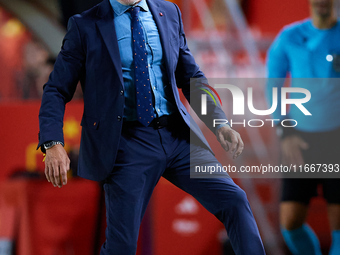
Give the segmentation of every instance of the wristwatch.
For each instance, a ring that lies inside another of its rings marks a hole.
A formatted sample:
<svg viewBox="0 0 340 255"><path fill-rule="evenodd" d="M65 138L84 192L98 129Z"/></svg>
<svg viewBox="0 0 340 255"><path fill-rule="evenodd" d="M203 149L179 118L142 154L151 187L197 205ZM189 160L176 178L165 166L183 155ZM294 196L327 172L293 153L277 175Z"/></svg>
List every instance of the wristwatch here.
<svg viewBox="0 0 340 255"><path fill-rule="evenodd" d="M49 141L51 142L47 142L43 144L45 150L49 149L58 144L61 144L63 147L64 145L62 142L58 141Z"/></svg>

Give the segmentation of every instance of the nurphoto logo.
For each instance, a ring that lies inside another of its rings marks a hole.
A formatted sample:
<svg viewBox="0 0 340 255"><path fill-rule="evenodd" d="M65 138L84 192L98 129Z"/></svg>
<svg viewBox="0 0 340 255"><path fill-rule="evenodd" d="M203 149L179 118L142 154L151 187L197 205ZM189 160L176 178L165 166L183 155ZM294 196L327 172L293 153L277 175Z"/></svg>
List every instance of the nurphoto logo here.
<svg viewBox="0 0 340 255"><path fill-rule="evenodd" d="M216 97L222 106L222 101L219 95L214 88L219 89L227 89L231 92L233 103L233 115L245 115L245 96L242 90L237 86L229 84L216 84L213 88L206 84L203 85L207 86L212 92L211 94L207 89L201 88L204 93L201 96L201 115L207 115L207 100L208 95L214 102L216 106L217 102ZM307 103L311 99L311 95L310 91L304 88L290 87L280 87L281 101L281 116L287 116L287 106L294 105L305 115L312 115L303 104ZM270 115L276 111L278 106L278 96L279 98L278 88L274 87L272 89L272 104L269 109L261 110L255 108L253 101L253 88L249 87L247 89L247 105L250 112L255 115L261 116ZM280 121L279 119L251 119L247 121L249 127L262 127L265 122L271 122L271 126L275 127L275 121ZM242 122L232 122L232 118L230 122L226 119L213 119L213 126L229 123L232 127L233 124L242 124L245 128L246 124L246 119ZM285 119L280 122L283 127L294 127L299 123L293 119ZM298 93L305 96L302 98L290 98L288 95L292 93Z"/></svg>

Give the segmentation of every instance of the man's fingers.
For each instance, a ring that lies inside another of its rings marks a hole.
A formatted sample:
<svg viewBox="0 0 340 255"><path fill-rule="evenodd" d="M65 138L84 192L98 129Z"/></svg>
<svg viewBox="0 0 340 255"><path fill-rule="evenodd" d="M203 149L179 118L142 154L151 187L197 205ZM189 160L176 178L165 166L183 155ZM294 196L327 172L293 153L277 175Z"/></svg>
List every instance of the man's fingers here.
<svg viewBox="0 0 340 255"><path fill-rule="evenodd" d="M54 146L46 151L45 170L45 174L48 181L52 183L54 187L58 187L61 188L62 186L67 184L67 172L69 169L70 165L70 161L68 157L66 152L62 146L62 145L59 144Z"/></svg>
<svg viewBox="0 0 340 255"><path fill-rule="evenodd" d="M47 171L45 168L45 172L47 180L52 183L54 187L59 186L57 187L62 187L62 185L66 185L67 183L67 172L69 169L69 160L66 160L67 163L61 163L55 162L52 164L45 166L47 167Z"/></svg>
<svg viewBox="0 0 340 255"><path fill-rule="evenodd" d="M231 147L231 153L234 153L237 149L239 144L238 139L235 133L233 132L230 133Z"/></svg>
<svg viewBox="0 0 340 255"><path fill-rule="evenodd" d="M233 153L233 159L237 158L242 152L244 148L244 144L239 133L238 133L230 128L230 127L228 128L223 127L217 131L217 138L223 148L228 152L229 151L232 155Z"/></svg>
<svg viewBox="0 0 340 255"><path fill-rule="evenodd" d="M293 137L288 137L283 140L282 145L282 152L284 157L287 161L286 164L303 165L304 163L303 155L302 154L302 150L308 149L310 147L309 146L304 140L297 136L291 136Z"/></svg>
<svg viewBox="0 0 340 255"><path fill-rule="evenodd" d="M58 178L58 185L57 185L60 189L62 186L62 174L61 176L62 170L62 164L59 164L59 169L58 176L57 180Z"/></svg>
<svg viewBox="0 0 340 255"><path fill-rule="evenodd" d="M281 150L282 155L282 159L285 165L286 164L291 164L292 162L292 160L290 156L290 150L287 150L285 146L284 145L283 143L282 145L282 152Z"/></svg>
<svg viewBox="0 0 340 255"><path fill-rule="evenodd" d="M300 148L306 150L309 148L309 144L304 141L305 140L300 139L299 144Z"/></svg>
<svg viewBox="0 0 340 255"><path fill-rule="evenodd" d="M53 174L54 186L60 186L60 180L59 169L59 165L56 161L53 165Z"/></svg>
<svg viewBox="0 0 340 255"><path fill-rule="evenodd" d="M297 164L297 159L296 154L294 150L293 150L291 151L290 151L288 155L289 163L295 165Z"/></svg>
<svg viewBox="0 0 340 255"><path fill-rule="evenodd" d="M235 159L236 158L241 154L244 148L244 144L239 134L238 136L238 146L233 158Z"/></svg>
<svg viewBox="0 0 340 255"><path fill-rule="evenodd" d="M303 157L300 149L298 148L295 153L295 164L298 165L303 165L304 163Z"/></svg>
<svg viewBox="0 0 340 255"><path fill-rule="evenodd" d="M49 179L53 186L56 186L54 176L54 172L53 165L51 164L48 165L49 171Z"/></svg>
<svg viewBox="0 0 340 255"><path fill-rule="evenodd" d="M67 166L66 164L60 167L60 172L62 183L62 185L66 185L67 183L67 169L68 171Z"/></svg>
<svg viewBox="0 0 340 255"><path fill-rule="evenodd" d="M49 174L51 182L54 187L56 186L55 173L54 175L55 170L55 166L52 164L51 163L49 170L50 176Z"/></svg>
<svg viewBox="0 0 340 255"><path fill-rule="evenodd" d="M47 164L45 162L45 175L48 182L50 182L49 173L49 168Z"/></svg>
<svg viewBox="0 0 340 255"><path fill-rule="evenodd" d="M294 147L292 148L287 152L289 159L289 163L292 164L296 164L297 160L296 155L296 151Z"/></svg>
<svg viewBox="0 0 340 255"><path fill-rule="evenodd" d="M284 158L286 159L286 163L288 164L299 165L304 164L304 162L301 151L299 148L291 148L293 149L284 152Z"/></svg>
<svg viewBox="0 0 340 255"><path fill-rule="evenodd" d="M219 141L224 149L227 151L229 151L229 146L223 134L224 133L219 133L219 136L218 134Z"/></svg>

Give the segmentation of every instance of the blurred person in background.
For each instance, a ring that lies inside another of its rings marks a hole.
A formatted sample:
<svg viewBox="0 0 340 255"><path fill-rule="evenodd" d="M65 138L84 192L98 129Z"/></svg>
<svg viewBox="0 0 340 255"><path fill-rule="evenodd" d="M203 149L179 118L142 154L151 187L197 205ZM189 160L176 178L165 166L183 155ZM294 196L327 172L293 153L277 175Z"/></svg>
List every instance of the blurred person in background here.
<svg viewBox="0 0 340 255"><path fill-rule="evenodd" d="M340 78L340 24L335 12L335 0L309 0L310 6L311 18L294 23L283 28L271 46L267 56L268 78L285 78L289 73L292 78ZM327 80L325 85L305 87L311 92L311 99L306 107L312 113L312 117L302 115L299 111L292 107L288 114L289 118L294 119L299 123L295 128L283 128L281 138L281 144L282 162L286 164L301 165L305 164L320 163L339 164L340 140L340 85L338 81L332 83ZM324 197L328 205L328 216L332 234L332 244L329 255L340 254L340 179L283 179L282 195L280 209L280 222L284 239L288 247L293 254L317 255L321 254L320 244L316 235L306 223L309 202L312 197L317 195L317 185L322 184ZM276 82L269 82L266 89L269 105L272 105L272 85L278 86ZM279 109L273 114L274 118L282 120ZM278 96L278 106L282 105Z"/></svg>
<svg viewBox="0 0 340 255"><path fill-rule="evenodd" d="M25 45L31 41L31 37L29 32L25 28L19 20L15 18L9 13L0 7L0 76L1 83L0 88L0 101L4 101L21 99L22 95L22 90L18 91L18 76L23 77L23 75L18 75L18 70L23 70L23 57L25 49Z"/></svg>
<svg viewBox="0 0 340 255"><path fill-rule="evenodd" d="M190 89L190 78L206 79L196 63L187 46L179 8L173 3L161 0L104 0L103 2L82 14L73 16L69 20L67 33L49 80L45 85L39 116L40 128L38 148L46 151L45 170L46 177L56 188L67 184L67 173L70 161L63 147L63 120L65 104L71 100L80 79L84 96L84 111L82 121L82 132L78 168L78 176L97 181L104 181L105 197L107 212L106 240L101 250L101 255L132 255L136 254L138 234L141 221L154 188L161 176L193 196L206 208L224 223L236 254L261 255L265 253L259 232L248 201L244 192L226 174L219 178L190 178L190 161L197 160L206 165L219 165L197 124L190 120L190 115L180 100L178 89L179 87L190 102L198 102L200 111L201 89ZM217 136L223 148L231 151L233 158L239 156L243 149L243 143L239 134L227 125L212 128L213 119L227 119L221 107L209 99L207 103L209 111L205 122ZM195 134L195 144L190 137L190 130Z"/></svg>
<svg viewBox="0 0 340 255"><path fill-rule="evenodd" d="M42 91L43 89L41 84L45 84L48 79L47 72L51 73L51 67L48 62L49 55L48 52L42 44L34 40L25 45L24 49L23 60L23 66L21 71L17 73L17 92L20 96L21 99L40 99L42 95ZM52 67L53 70L53 64Z"/></svg>

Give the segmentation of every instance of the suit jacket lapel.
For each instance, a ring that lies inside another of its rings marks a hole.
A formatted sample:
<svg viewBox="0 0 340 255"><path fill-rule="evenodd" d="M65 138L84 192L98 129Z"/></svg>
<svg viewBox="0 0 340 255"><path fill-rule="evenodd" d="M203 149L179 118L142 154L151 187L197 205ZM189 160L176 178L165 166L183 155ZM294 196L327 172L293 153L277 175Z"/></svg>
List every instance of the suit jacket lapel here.
<svg viewBox="0 0 340 255"><path fill-rule="evenodd" d="M121 60L119 52L118 42L115 29L113 11L111 6L108 0L104 0L99 6L97 14L101 19L96 22L96 24L102 36L108 50L111 58L116 69L122 86L124 87L123 77L122 72L122 67Z"/></svg>
<svg viewBox="0 0 340 255"><path fill-rule="evenodd" d="M170 43L168 33L167 34L168 29L168 25L167 21L166 12L162 10L158 3L155 2L157 1L147 0L148 5L158 29L162 46L163 48L163 52L165 56L167 73L169 78L171 77L170 74L171 73L170 66L170 54L169 56L170 50Z"/></svg>

